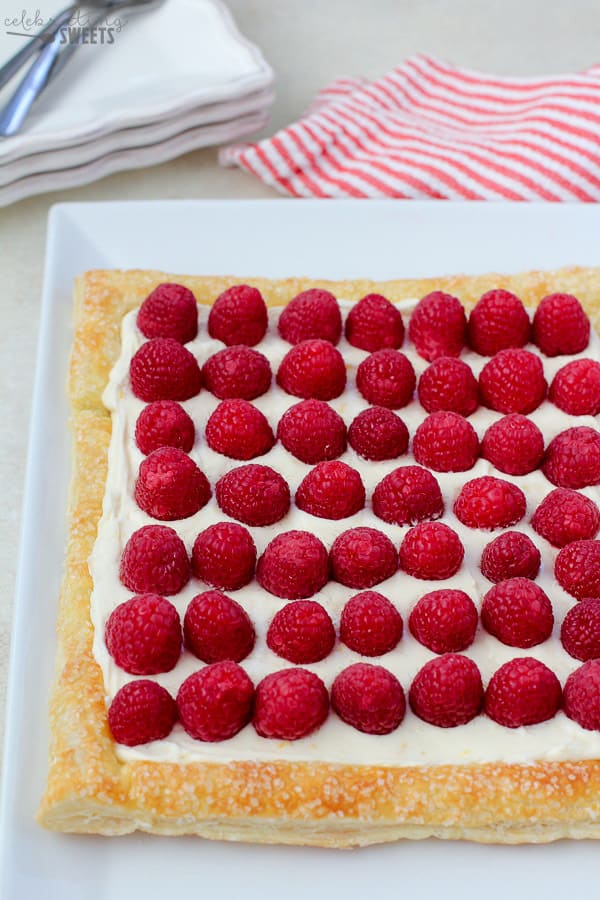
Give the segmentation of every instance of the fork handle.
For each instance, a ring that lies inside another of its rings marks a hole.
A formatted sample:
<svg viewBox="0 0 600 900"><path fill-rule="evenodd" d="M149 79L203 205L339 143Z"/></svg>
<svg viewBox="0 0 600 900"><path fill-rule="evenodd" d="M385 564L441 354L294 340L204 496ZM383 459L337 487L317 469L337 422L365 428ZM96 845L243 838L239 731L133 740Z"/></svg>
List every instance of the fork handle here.
<svg viewBox="0 0 600 900"><path fill-rule="evenodd" d="M45 46L44 38L53 37L63 25L67 24L71 17L76 7L74 4L65 9L43 29L30 40L13 56L0 68L0 89L10 81L13 77L35 53Z"/></svg>
<svg viewBox="0 0 600 900"><path fill-rule="evenodd" d="M11 136L17 132L26 118L33 103L48 82L51 72L62 47L60 36L57 31L52 42L45 47L30 67L0 114L0 136Z"/></svg>

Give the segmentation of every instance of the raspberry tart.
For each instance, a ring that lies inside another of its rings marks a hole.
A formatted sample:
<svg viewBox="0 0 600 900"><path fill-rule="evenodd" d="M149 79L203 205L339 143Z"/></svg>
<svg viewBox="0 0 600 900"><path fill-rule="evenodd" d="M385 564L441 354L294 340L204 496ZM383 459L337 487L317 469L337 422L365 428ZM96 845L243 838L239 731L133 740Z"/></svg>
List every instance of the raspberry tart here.
<svg viewBox="0 0 600 900"><path fill-rule="evenodd" d="M37 817L42 826L65 832L195 834L206 838L343 847L430 836L510 843L600 836L600 435L597 419L600 343L592 326L600 319L600 271L572 269L558 272L381 282L277 281L164 275L153 272L91 271L77 281L75 336L69 375L74 441L69 543L59 616L59 662L50 707L51 743L48 785Z"/></svg>

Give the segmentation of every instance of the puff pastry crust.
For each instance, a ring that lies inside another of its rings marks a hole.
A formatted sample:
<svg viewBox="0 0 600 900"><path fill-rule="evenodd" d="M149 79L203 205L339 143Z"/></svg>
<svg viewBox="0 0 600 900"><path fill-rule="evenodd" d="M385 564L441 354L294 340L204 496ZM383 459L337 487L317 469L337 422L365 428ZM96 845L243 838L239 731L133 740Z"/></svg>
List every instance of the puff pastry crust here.
<svg viewBox="0 0 600 900"><path fill-rule="evenodd" d="M337 765L294 762L251 762L176 764L119 761L108 727L102 673L92 654L93 631L89 611L91 580L87 565L102 508L112 421L100 398L120 349L120 322L160 281L177 281L190 287L200 303L208 304L237 278L180 276L151 271L90 271L77 280L75 292L75 332L68 387L72 408L73 457L66 564L59 606L57 667L50 705L51 738L48 783L38 814L38 823L53 830L117 835L139 830L161 834L196 834L206 838L333 847L352 847L406 838L435 837L506 843L541 842L564 838L600 838L600 760L511 764L403 767ZM415 280L330 282L297 278L276 281L252 278L269 305L282 305L300 291L319 285L350 301L376 290L395 301L441 289L458 295L468 307L485 291L500 285L516 293L532 307L546 294L560 290L577 295L597 328L600 323L600 269L572 268L552 272L531 272L514 275L456 276Z"/></svg>

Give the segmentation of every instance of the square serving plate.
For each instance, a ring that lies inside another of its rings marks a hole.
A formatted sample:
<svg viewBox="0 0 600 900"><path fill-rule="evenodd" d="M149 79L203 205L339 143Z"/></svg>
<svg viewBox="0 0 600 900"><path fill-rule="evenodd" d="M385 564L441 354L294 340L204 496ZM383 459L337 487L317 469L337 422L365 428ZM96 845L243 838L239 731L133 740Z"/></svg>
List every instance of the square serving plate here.
<svg viewBox="0 0 600 900"><path fill-rule="evenodd" d="M47 704L54 663L56 612L65 537L65 514L69 469L68 408L64 389L71 338L72 285L75 276L88 268L151 268L186 273L281 277L296 275L330 278L422 276L460 272L477 273L599 264L600 207L579 205L464 203L339 200L214 201L86 204L65 204L54 207L50 215L39 346L31 425L9 681L5 761L0 814L0 899L11 900L161 900L170 895L217 897L221 900L324 897L331 893L352 900L376 891L381 898L404 896L498 900L536 894L550 899L588 893L598 870L598 843L565 841L547 845L511 847L435 841L407 842L347 852L210 842L195 838L160 838L143 835L112 838L50 834L38 827L33 818L45 783L47 756Z"/></svg>

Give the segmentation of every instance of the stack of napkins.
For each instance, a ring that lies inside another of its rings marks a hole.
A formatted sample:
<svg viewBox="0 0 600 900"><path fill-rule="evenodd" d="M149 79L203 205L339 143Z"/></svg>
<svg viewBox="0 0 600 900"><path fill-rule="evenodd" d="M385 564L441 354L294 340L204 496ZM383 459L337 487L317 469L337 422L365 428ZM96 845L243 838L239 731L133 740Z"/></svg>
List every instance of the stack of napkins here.
<svg viewBox="0 0 600 900"><path fill-rule="evenodd" d="M99 30L95 34L96 43L80 43L66 67L39 98L18 135L0 139L0 207L27 196L87 183L119 170L138 168L166 161L196 148L228 142L257 131L265 125L273 98L273 73L257 48L240 35L226 8L217 0L169 0L146 12L112 14L104 23L103 41ZM27 41L8 30L34 34L41 29L3 25L6 31L0 31L0 65ZM0 105L5 105L21 75L0 92ZM47 17L56 12L54 0L46 9Z"/></svg>

